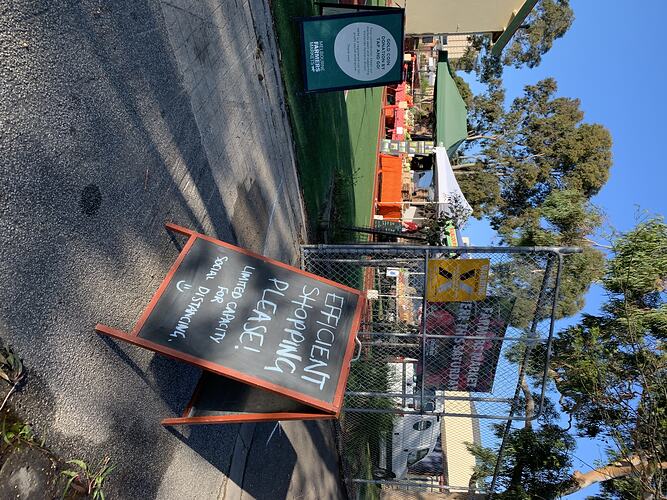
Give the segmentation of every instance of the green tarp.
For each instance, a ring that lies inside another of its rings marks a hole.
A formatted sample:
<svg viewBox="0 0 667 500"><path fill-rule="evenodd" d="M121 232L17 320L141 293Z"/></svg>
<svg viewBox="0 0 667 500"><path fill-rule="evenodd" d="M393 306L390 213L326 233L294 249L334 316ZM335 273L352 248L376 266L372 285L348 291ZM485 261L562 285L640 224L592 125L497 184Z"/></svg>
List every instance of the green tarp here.
<svg viewBox="0 0 667 500"><path fill-rule="evenodd" d="M437 146L445 147L450 158L467 137L467 108L451 75L447 61L437 63L435 98L435 112L436 122L435 141Z"/></svg>

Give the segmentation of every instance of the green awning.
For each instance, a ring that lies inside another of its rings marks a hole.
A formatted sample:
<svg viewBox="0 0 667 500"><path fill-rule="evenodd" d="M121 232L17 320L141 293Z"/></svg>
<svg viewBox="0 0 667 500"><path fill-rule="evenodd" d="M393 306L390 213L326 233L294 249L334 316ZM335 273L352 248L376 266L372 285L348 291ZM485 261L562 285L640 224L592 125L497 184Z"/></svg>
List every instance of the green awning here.
<svg viewBox="0 0 667 500"><path fill-rule="evenodd" d="M445 147L450 158L467 137L467 107L453 79L447 62L438 62L436 72L435 111L436 125L435 138L436 146Z"/></svg>

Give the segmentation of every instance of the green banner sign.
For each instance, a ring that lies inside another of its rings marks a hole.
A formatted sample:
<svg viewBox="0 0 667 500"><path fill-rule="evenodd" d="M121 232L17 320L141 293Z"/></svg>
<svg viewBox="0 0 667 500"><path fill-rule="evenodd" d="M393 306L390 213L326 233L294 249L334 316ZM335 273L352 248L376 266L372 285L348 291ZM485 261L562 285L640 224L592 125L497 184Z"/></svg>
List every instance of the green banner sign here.
<svg viewBox="0 0 667 500"><path fill-rule="evenodd" d="M349 89L387 85L400 82L402 78L403 35L404 11L400 9L387 9L382 11L361 12L306 18L300 20L302 39L302 68L305 88L306 92Z"/></svg>

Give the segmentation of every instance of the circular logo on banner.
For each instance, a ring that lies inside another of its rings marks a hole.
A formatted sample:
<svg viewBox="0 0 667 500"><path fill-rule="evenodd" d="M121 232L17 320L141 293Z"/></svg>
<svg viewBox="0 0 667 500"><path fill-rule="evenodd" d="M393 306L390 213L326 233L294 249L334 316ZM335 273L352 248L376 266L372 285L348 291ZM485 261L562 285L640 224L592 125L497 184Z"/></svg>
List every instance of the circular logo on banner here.
<svg viewBox="0 0 667 500"><path fill-rule="evenodd" d="M343 72L352 78L361 81L370 81L380 78L389 72L398 59L397 44L391 33L385 27L372 23L359 22L346 25L336 36L334 44L334 53L336 62Z"/></svg>

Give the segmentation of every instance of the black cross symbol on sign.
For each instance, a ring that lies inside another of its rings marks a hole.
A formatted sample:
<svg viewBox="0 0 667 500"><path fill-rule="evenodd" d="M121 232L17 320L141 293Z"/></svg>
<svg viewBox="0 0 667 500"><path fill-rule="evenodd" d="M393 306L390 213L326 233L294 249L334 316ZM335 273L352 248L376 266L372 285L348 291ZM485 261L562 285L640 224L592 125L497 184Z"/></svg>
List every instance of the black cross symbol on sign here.
<svg viewBox="0 0 667 500"><path fill-rule="evenodd" d="M473 269L464 272L458 276L458 289L468 294L474 294L474 287L465 282L475 278L477 274L478 269ZM454 283L454 274L447 270L439 266L438 274L448 280L437 288L437 293L442 293L451 290L453 291Z"/></svg>

